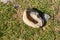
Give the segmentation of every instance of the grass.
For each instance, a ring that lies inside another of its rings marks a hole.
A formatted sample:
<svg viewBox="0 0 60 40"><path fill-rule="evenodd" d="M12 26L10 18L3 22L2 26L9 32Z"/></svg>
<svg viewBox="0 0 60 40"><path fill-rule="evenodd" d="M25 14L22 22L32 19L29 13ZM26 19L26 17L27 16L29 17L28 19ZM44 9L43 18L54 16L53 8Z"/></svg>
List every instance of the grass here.
<svg viewBox="0 0 60 40"><path fill-rule="evenodd" d="M30 1L26 0L25 1L21 0L14 0L16 1L14 2L19 4L19 6L18 10L15 9L13 4L8 2L8 3L5 4L1 3L0 4L0 40L60 40L60 26L59 28L60 24L57 20L54 19L54 15L58 14L57 13L58 8L57 10L58 6L60 6L60 0L28 0ZM29 8L27 7L33 8L33 7L38 9L39 10L40 10L50 15L51 15L51 17L48 21L45 27L47 28L44 30L43 30L40 28L32 28L28 26L25 24L24 23L22 20L22 16L24 9Z"/></svg>

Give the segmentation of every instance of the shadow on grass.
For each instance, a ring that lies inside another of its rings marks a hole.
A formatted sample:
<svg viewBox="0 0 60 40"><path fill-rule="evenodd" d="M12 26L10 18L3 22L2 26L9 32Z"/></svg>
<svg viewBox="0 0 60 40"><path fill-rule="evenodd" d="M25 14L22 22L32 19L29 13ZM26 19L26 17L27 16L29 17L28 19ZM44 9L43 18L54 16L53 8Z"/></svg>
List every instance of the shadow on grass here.
<svg viewBox="0 0 60 40"><path fill-rule="evenodd" d="M0 38L3 37L4 34L0 31Z"/></svg>

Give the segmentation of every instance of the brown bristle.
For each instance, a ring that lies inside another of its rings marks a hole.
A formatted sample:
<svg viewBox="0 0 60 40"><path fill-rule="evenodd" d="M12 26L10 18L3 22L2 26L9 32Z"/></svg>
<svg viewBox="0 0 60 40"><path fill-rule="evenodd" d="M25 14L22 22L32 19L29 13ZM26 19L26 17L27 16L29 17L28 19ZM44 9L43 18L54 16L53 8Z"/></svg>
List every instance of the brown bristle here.
<svg viewBox="0 0 60 40"><path fill-rule="evenodd" d="M26 15L29 20L36 24L37 23L39 23L31 17L28 11L26 11Z"/></svg>

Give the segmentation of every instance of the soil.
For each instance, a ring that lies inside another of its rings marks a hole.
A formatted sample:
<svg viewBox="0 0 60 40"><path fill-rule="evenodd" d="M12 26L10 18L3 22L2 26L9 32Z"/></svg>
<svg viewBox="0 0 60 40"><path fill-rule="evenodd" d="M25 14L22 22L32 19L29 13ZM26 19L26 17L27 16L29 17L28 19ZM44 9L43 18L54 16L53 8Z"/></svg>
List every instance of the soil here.
<svg viewBox="0 0 60 40"><path fill-rule="evenodd" d="M60 7L59 5L58 10L55 16L54 15L55 19L56 20L60 22Z"/></svg>

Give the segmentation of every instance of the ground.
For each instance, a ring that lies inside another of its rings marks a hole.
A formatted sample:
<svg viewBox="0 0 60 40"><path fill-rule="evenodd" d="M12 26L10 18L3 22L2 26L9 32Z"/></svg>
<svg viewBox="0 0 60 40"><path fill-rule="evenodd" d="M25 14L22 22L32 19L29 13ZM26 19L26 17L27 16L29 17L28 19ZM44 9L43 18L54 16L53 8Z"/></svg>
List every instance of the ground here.
<svg viewBox="0 0 60 40"><path fill-rule="evenodd" d="M0 40L60 40L60 11L59 13L60 7L60 0L15 0L13 1L12 2L12 3L9 2L5 4L1 3L0 4ZM51 17L47 22L47 24L43 27L47 27L45 28L47 29L43 30L40 28L32 28L28 26L25 24L24 23L22 20L22 16L24 9L26 9L27 8L37 8L37 9L50 15ZM15 3L19 4L19 5L18 9L15 9L14 5Z"/></svg>

